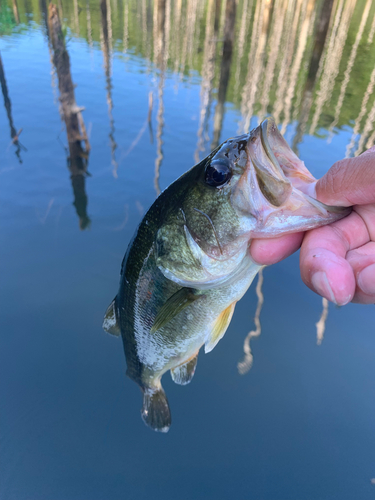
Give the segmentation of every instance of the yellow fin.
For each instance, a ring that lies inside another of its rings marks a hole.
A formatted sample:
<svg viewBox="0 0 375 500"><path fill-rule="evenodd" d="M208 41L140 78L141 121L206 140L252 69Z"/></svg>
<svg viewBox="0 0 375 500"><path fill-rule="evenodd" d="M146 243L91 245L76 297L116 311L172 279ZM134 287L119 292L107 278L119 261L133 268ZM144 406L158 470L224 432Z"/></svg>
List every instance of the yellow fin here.
<svg viewBox="0 0 375 500"><path fill-rule="evenodd" d="M199 351L196 353L182 364L170 370L171 375L172 379L176 384L183 385L189 384L194 375L197 363L197 360Z"/></svg>
<svg viewBox="0 0 375 500"><path fill-rule="evenodd" d="M210 335L205 344L205 353L212 351L215 346L224 335L230 323L235 308L236 302L234 302L223 311L220 314L216 320Z"/></svg>

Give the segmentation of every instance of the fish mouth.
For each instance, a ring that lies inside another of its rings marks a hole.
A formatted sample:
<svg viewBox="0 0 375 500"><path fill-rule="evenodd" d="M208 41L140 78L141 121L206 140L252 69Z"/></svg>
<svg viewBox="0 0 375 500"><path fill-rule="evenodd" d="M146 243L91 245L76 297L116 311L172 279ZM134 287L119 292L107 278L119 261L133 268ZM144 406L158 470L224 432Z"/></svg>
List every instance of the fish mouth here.
<svg viewBox="0 0 375 500"><path fill-rule="evenodd" d="M316 180L302 162L291 149L279 131L273 118L269 116L256 128L250 132L247 148L250 161L250 167L253 171L251 177L252 183L256 182L262 196L252 196L253 204L252 211L259 221L258 228L262 237L269 235L273 236L300 230L306 230L336 221L348 215L351 211L351 207L328 206L312 197Z"/></svg>

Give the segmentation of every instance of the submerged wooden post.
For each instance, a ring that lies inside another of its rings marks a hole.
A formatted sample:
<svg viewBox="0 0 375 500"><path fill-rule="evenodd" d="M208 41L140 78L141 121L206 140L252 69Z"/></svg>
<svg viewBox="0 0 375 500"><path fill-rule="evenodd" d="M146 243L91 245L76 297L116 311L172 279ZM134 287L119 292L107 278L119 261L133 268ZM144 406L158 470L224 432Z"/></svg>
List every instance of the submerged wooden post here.
<svg viewBox="0 0 375 500"><path fill-rule="evenodd" d="M90 146L81 112L83 111L84 107L78 107L75 100L74 87L71 76L69 55L66 49L64 37L62 30L58 12L56 5L50 4L48 10L48 25L50 40L53 50L53 62L55 66L58 80L62 116L66 126L69 150L68 166L71 173L71 177L74 196L74 205L80 221L80 228L85 229L90 224L90 220L87 215L87 196L85 192L85 178L87 171ZM85 148L82 147L82 142L85 142Z"/></svg>

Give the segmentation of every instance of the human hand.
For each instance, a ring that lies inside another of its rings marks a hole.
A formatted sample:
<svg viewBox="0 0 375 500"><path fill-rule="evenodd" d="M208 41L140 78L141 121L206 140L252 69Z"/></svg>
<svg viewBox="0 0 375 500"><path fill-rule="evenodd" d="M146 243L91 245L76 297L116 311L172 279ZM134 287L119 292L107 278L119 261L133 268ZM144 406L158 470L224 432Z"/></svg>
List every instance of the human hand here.
<svg viewBox="0 0 375 500"><path fill-rule="evenodd" d="M375 303L375 146L358 157L338 161L331 168L316 184L316 198L327 205L348 206L354 205L353 212L346 218L326 226L303 233L297 233L273 239L257 239L253 241L250 249L253 259L260 264L273 264L285 258L294 252L301 246L300 259L301 276L306 285L318 294L339 305L344 305L351 301L366 304Z"/></svg>

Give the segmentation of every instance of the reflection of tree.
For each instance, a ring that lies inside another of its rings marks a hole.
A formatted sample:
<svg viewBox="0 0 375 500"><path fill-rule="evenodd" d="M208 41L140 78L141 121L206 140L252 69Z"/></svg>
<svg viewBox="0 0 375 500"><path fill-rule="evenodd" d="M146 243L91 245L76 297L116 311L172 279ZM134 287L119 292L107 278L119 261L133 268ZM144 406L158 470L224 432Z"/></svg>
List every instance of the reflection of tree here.
<svg viewBox="0 0 375 500"><path fill-rule="evenodd" d="M93 47L92 31L91 22L91 17L89 0L86 0L86 9L87 29L87 33L88 41L90 49L94 48Z"/></svg>
<svg viewBox="0 0 375 500"><path fill-rule="evenodd" d="M13 120L11 108L11 102L9 96L3 65L1 55L0 53L0 82L3 96L4 100L4 104L9 122L11 139L16 148L15 153L20 163L22 163L21 154L21 148L25 149L19 141L19 136L22 130L17 131L14 125Z"/></svg>
<svg viewBox="0 0 375 500"><path fill-rule="evenodd" d="M323 297L322 302L322 311L321 316L319 320L316 324L317 334L317 345L321 345L322 341L323 341L326 324L326 322L328 315L328 308L329 304L327 299Z"/></svg>
<svg viewBox="0 0 375 500"><path fill-rule="evenodd" d="M250 26L251 17L252 11L252 4L253 0L244 0L242 11L240 17L241 21L239 33L238 37L237 50L237 58L235 76L234 93L234 97L236 101L240 82L241 61L244 54L244 49L245 41L247 37L247 31Z"/></svg>
<svg viewBox="0 0 375 500"><path fill-rule="evenodd" d="M333 27L331 32L327 49L324 60L322 62L322 74L319 91L317 93L316 107L311 124L309 133L312 135L315 131L325 103L330 100L336 79L339 72L339 68L342 55L348 32L350 22L353 12L355 4L355 0L347 0L344 6L344 0L339 0Z"/></svg>
<svg viewBox="0 0 375 500"><path fill-rule="evenodd" d="M352 47L348 63L345 71L344 78L341 86L339 98L336 106L334 119L329 128L330 132L335 128L338 122L341 110L343 103L346 90L350 79L350 75L352 70L357 53L358 47L363 34L364 29L367 21L371 5L372 0L367 0L355 41Z"/></svg>
<svg viewBox="0 0 375 500"><path fill-rule="evenodd" d="M353 132L350 143L348 145L346 151L346 157L349 157L353 148L354 148L355 142L357 138L362 120L365 115L367 108L368 101L373 92L374 87L375 83L375 67L370 77L370 80L362 101L361 106L360 112L358 116L355 121Z"/></svg>
<svg viewBox="0 0 375 500"><path fill-rule="evenodd" d="M260 117L264 117L267 113L267 109L270 99L270 91L274 76L276 66L279 56L285 16L287 9L287 4L288 0L275 0L272 29L271 27L269 47L269 54L267 64L264 73L264 80L261 98L260 97L261 106L261 110L259 114Z"/></svg>
<svg viewBox="0 0 375 500"><path fill-rule="evenodd" d="M256 328L248 333L244 341L243 349L244 351L244 359L237 365L239 373L242 375L246 373L251 369L253 362L253 357L250 345L251 338L257 337L261 334L261 330L260 315L264 302L264 298L262 290L263 282L263 269L260 269L258 276L258 280L256 288L256 292L258 300L254 321Z"/></svg>
<svg viewBox="0 0 375 500"><path fill-rule="evenodd" d="M301 14L302 25L301 26L296 52L291 62L292 64L284 99L284 118L281 130L281 133L284 134L287 126L290 122L292 102L295 92L298 78L307 42L308 35L311 28L311 25L314 21L314 13L313 9L315 0L305 0L302 5Z"/></svg>
<svg viewBox="0 0 375 500"><path fill-rule="evenodd" d="M229 80L233 53L234 33L236 13L236 0L226 0L223 51L221 61L220 77L218 93L218 101L215 112L214 121L214 135L212 145L212 149L216 148L219 143L223 122L225 101Z"/></svg>
<svg viewBox="0 0 375 500"><path fill-rule="evenodd" d="M296 133L293 142L293 150L297 153L298 145L301 141L305 132L311 107L312 108L314 87L318 77L319 69L323 64L322 55L326 44L333 6L334 4L334 0L326 0L321 7L317 20L312 53L307 72L307 76L301 99L301 105Z"/></svg>
<svg viewBox="0 0 375 500"><path fill-rule="evenodd" d="M157 156L155 162L155 173L154 184L157 195L160 194L159 178L160 174L160 169L163 158L163 152L162 147L163 143L162 138L164 123L164 105L163 98L165 78L165 73L169 56L170 13L171 5L171 0L155 0L154 7L154 27L154 59L160 70L158 88L158 97L157 126L156 140L157 142Z"/></svg>
<svg viewBox="0 0 375 500"><path fill-rule="evenodd" d="M80 223L80 228L85 229L90 224L90 220L87 214L87 196L85 192L85 180L87 172L88 158L90 147L83 119L81 113L83 109L78 107L75 100L74 87L71 76L70 67L70 58L65 46L65 42L57 9L54 4L49 4L49 12L48 23L50 38L53 50L53 62L56 68L60 94L61 111L66 127L69 151L68 166L71 173L71 177L74 196L74 204ZM85 144L85 148L82 147L82 140Z"/></svg>
<svg viewBox="0 0 375 500"><path fill-rule="evenodd" d="M17 24L21 23L20 22L19 13L18 9L17 0L12 0L13 10L14 17Z"/></svg>
<svg viewBox="0 0 375 500"><path fill-rule="evenodd" d="M195 156L195 161L199 162L200 152L204 151L204 144L206 139L210 113L210 109L212 98L212 92L215 73L216 48L218 35L221 0L209 0L206 24L206 29L204 47L202 75L201 91L200 96L201 101L200 112L200 119L198 133L198 141Z"/></svg>
<svg viewBox="0 0 375 500"><path fill-rule="evenodd" d="M101 12L102 43L102 47L106 80L107 99L109 120L110 122L110 131L109 135L111 147L111 154L113 169L113 176L117 178L118 165L115 154L117 147L114 136L115 129L114 124L114 120L112 112L113 108L112 93L112 69L111 67L112 63L111 59L112 55L112 26L110 4L110 0L101 0L100 8Z"/></svg>
<svg viewBox="0 0 375 500"><path fill-rule="evenodd" d="M259 0L256 4L250 50L248 60L248 66L246 80L242 93L241 110L243 119L240 128L242 132L247 132L249 128L254 106L259 83L260 79L264 72L264 66L266 43L270 18L270 13L272 5L272 0Z"/></svg>

